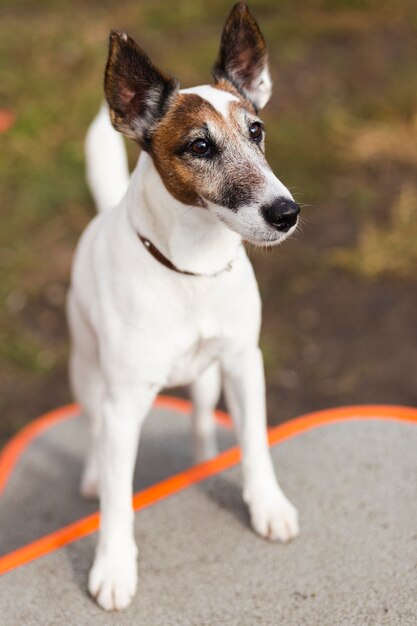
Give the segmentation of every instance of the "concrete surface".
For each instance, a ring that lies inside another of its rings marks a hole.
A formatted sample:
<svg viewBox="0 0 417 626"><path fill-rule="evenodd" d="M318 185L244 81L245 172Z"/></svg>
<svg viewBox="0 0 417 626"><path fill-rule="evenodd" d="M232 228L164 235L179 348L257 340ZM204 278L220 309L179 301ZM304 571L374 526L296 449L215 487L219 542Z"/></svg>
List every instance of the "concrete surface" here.
<svg viewBox="0 0 417 626"><path fill-rule="evenodd" d="M82 417L78 416L55 425L33 441L17 464L0 500L0 556L97 510L97 502L83 500L79 494L79 485L84 455L88 443L87 425ZM134 492L154 484L192 465L190 419L188 415L154 407L144 424L135 471ZM234 432L219 425L218 432L219 449L223 450L235 443Z"/></svg>
<svg viewBox="0 0 417 626"><path fill-rule="evenodd" d="M97 538L96 533L4 575L0 580L0 625L5 626L78 626L82 625L199 626L415 626L417 622L417 488L416 471L417 429L415 424L380 421L353 421L328 425L305 433L272 448L273 458L282 486L300 512L301 536L289 545L272 544L255 536L248 526L248 516L241 498L238 466L163 500L136 515L136 534L139 546L139 590L131 606L124 613L106 614L86 595L87 576ZM173 417L159 412L154 421L164 420L171 437L154 439L152 432L142 443L142 460L148 454L148 469L142 464L144 484L151 484L150 466L158 481L168 471L176 471L188 463ZM71 477L71 489L65 484L59 508L65 510L65 500L79 482L73 459L78 456L78 437L70 440L67 431L64 450L52 443L54 464L62 465L56 480ZM43 494L49 502L49 515L66 520L80 514L80 505L74 495L70 495L71 513L56 512L57 486ZM8 527L13 523L13 514L1 510L2 547L5 535L18 543L22 535ZM24 519L15 520L18 525L37 528L27 536L40 532L39 510L30 515L26 509ZM171 456L171 443L179 452ZM40 477L34 473L32 484Z"/></svg>

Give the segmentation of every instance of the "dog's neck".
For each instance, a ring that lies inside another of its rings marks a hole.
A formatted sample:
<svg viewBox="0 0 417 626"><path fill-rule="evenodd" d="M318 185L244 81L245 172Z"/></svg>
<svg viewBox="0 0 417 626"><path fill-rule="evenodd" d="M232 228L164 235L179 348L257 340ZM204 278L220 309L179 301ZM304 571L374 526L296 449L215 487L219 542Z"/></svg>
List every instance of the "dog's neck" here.
<svg viewBox="0 0 417 626"><path fill-rule="evenodd" d="M131 223L136 232L147 238L179 269L198 274L214 274L221 271L235 260L241 240L240 236L226 227L205 208L186 205L176 200L167 190L149 155L143 152L140 156L137 166L132 175L127 194L128 208Z"/></svg>

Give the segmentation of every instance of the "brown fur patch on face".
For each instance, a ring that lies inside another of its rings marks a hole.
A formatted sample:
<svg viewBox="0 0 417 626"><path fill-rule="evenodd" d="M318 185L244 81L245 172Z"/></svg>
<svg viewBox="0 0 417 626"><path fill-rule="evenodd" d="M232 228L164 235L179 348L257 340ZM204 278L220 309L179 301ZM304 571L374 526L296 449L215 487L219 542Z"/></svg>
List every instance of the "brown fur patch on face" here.
<svg viewBox="0 0 417 626"><path fill-rule="evenodd" d="M253 106L249 101L242 97L238 101L234 101L230 103L230 108L232 120L236 120L237 124L238 114L244 109L248 113L251 118L259 119Z"/></svg>
<svg viewBox="0 0 417 626"><path fill-rule="evenodd" d="M251 102L246 98L242 94L228 79L222 78L214 83L212 87L227 92L237 97L240 102L240 106L243 106L248 112L252 114L256 114L255 108ZM232 104L237 104L236 102Z"/></svg>
<svg viewBox="0 0 417 626"><path fill-rule="evenodd" d="M206 206L208 201L236 212L242 206L256 204L260 192L265 185L265 170L267 166L263 152L263 140L260 144L252 139L250 131L250 124L257 119L250 104L244 99L231 99L228 105L228 114L225 118L209 101L196 94L188 93L180 93L173 100L166 114L156 129L153 137L151 152L155 165L167 190L178 200L187 205ZM193 153L191 146L196 139L203 139L210 147L209 153L203 156Z"/></svg>
<svg viewBox="0 0 417 626"><path fill-rule="evenodd" d="M152 143L152 156L156 167L168 191L178 200L188 205L205 205L197 190L199 183L198 176L206 166L203 159L194 159L192 168L186 156L187 145L192 141L207 135L207 122L211 121L226 130L226 122L219 112L207 101L195 94L178 94L171 105L155 132Z"/></svg>

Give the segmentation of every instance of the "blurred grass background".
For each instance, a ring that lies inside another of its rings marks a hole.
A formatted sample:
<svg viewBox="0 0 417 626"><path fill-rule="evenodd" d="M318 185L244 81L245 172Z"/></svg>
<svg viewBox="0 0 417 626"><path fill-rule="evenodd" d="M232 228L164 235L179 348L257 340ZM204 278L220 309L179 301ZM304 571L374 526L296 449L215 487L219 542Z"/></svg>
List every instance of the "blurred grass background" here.
<svg viewBox="0 0 417 626"><path fill-rule="evenodd" d="M270 422L274 423L306 411L342 404L367 402L417 404L416 376L417 148L417 14L415 0L253 0L249 3L266 37L275 87L273 98L264 113L267 131L267 155L274 170L301 203L305 203L303 230L279 249L252 254L264 302L263 348L266 362ZM64 308L72 254L79 235L95 212L84 179L83 138L101 100L108 31L112 28L126 29L146 49L157 64L179 78L183 87L208 82L218 47L221 29L232 2L221 0L72 0L2 0L0 7L0 108L15 112L16 122L0 136L0 299L0 443L42 411L71 400L66 375L68 344ZM133 143L129 148L132 164L138 156Z"/></svg>

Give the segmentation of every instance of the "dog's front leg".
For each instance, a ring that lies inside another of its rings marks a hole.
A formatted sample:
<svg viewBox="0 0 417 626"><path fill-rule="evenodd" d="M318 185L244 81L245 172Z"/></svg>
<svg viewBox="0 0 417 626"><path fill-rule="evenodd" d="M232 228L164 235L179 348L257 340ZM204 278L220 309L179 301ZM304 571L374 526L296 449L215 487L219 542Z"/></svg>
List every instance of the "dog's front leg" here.
<svg viewBox="0 0 417 626"><path fill-rule="evenodd" d="M252 347L224 357L222 366L226 399L234 420L242 453L243 489L243 497L249 508L252 525L256 532L262 536L274 540L286 541L298 535L298 513L281 490L276 478L268 446L265 401L265 387L262 355L258 347Z"/></svg>
<svg viewBox="0 0 417 626"><path fill-rule="evenodd" d="M156 390L147 386L136 384L114 390L108 395L103 407L103 426L101 430L100 453L100 498L101 518L99 540L94 563L89 576L89 591L96 598L99 605L106 610L122 609L128 606L135 592L137 583L137 551L133 531L134 516L132 506L132 497L133 475L141 426L155 396Z"/></svg>

